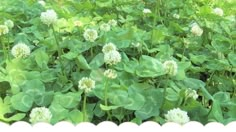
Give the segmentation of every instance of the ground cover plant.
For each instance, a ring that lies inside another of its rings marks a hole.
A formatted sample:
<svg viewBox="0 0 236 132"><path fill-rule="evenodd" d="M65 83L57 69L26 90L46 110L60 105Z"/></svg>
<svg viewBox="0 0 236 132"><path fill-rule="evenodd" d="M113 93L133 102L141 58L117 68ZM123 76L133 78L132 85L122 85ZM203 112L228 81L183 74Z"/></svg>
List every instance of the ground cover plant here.
<svg viewBox="0 0 236 132"><path fill-rule="evenodd" d="M176 122L182 124L192 121L197 121L203 124L214 121L225 124L236 120L236 20L236 1L231 0L108 0L15 0L0 0L0 121L11 124L17 121L25 121L33 124L39 122L48 122L52 124L62 121L68 121L75 124L86 121L96 124L108 120L119 124L123 122L134 122L138 124L147 121L154 121L162 124L166 122Z"/></svg>

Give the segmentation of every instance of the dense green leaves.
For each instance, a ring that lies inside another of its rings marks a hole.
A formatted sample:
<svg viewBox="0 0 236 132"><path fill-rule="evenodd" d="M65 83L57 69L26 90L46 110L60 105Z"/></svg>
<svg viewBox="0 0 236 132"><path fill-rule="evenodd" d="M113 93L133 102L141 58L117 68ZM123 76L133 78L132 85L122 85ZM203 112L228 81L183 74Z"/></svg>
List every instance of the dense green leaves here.
<svg viewBox="0 0 236 132"><path fill-rule="evenodd" d="M33 97L27 94L25 94L21 92L22 93L15 94L17 95L12 96L11 101L11 103L14 109L24 112L26 112L30 110L32 106L33 102Z"/></svg>
<svg viewBox="0 0 236 132"><path fill-rule="evenodd" d="M62 107L67 108L73 108L77 105L81 98L80 95L82 93L70 93L70 92L66 94L55 93L55 95L53 101L54 102L60 104Z"/></svg>
<svg viewBox="0 0 236 132"><path fill-rule="evenodd" d="M187 113L191 121L198 121L204 124L212 121L216 121L226 124L236 119L235 87L236 61L235 45L236 41L235 19L236 9L234 0L222 1L167 0L163 1L151 0L140 1L134 0L91 0L87 1L71 0L45 0L45 6L36 0L2 0L0 6L0 25L4 25L8 19L13 22L14 26L5 31L0 28L0 120L9 123L22 120L30 122L32 109L43 107L49 110L52 115L50 122L53 124L65 120L76 124L80 122L87 121L97 124L105 120L110 120L118 124L128 121L140 124L145 121L152 120L162 124L168 121L164 115L174 108L179 108ZM48 19L40 13L53 9L57 15L53 23L53 12ZM95 84L87 82L80 81L85 77L94 80ZM26 47L15 48L18 43L24 43ZM105 48L108 43L112 45ZM25 57L19 57L23 53ZM50 22L45 24L46 19ZM108 60L113 64L108 64ZM175 74L170 74L169 70Z"/></svg>
<svg viewBox="0 0 236 132"><path fill-rule="evenodd" d="M86 69L90 69L90 67L85 58L81 55L80 54L77 58L78 66L79 68Z"/></svg>
<svg viewBox="0 0 236 132"><path fill-rule="evenodd" d="M141 77L158 77L156 76L164 75L165 73L163 68L162 63L155 58L148 56L143 55L143 57L142 55L139 61L139 66L137 66L136 70L136 74Z"/></svg>
<svg viewBox="0 0 236 132"><path fill-rule="evenodd" d="M135 113L136 117L137 117L144 120L152 116L158 116L160 112L160 109L162 105L164 96L163 93L163 91L155 89L149 89L151 90L147 90L144 92L145 100L145 104L140 108L142 109L137 110Z"/></svg>
<svg viewBox="0 0 236 132"><path fill-rule="evenodd" d="M47 68L47 64L49 60L48 54L44 52L46 51L43 50L38 50L34 52L35 54L34 53L35 59L35 60L37 64L40 68Z"/></svg>
<svg viewBox="0 0 236 132"><path fill-rule="evenodd" d="M136 91L133 91L129 89L129 93L128 91L129 96L127 100L128 100L129 103L127 105L126 104L124 108L126 109L133 110L138 110L144 105L145 101L145 99L143 95L139 93L136 93Z"/></svg>
<svg viewBox="0 0 236 132"><path fill-rule="evenodd" d="M103 65L104 64L103 55L104 54L100 53L98 54L93 58L89 64L91 67L91 68L96 69Z"/></svg>
<svg viewBox="0 0 236 132"><path fill-rule="evenodd" d="M0 121L4 121L6 122L13 121L17 121L22 119L26 116L25 115L24 113L18 113L10 117L6 117L6 113L7 114L12 112L10 106L11 108L11 104L9 96L7 97L5 97L4 101L1 97L0 100L0 109L1 107L0 112Z"/></svg>
<svg viewBox="0 0 236 132"><path fill-rule="evenodd" d="M226 92L217 92L217 93L213 95L215 101L216 101L223 105L229 103L230 99L230 94Z"/></svg>
<svg viewBox="0 0 236 132"><path fill-rule="evenodd" d="M82 112L81 112L78 110L74 110L69 113L69 118L72 122L76 124L82 122L83 120L83 116Z"/></svg>
<svg viewBox="0 0 236 132"><path fill-rule="evenodd" d="M51 101L52 103L54 92L47 92L36 96L36 98L34 100L35 103L40 106L46 106L50 105Z"/></svg>
<svg viewBox="0 0 236 132"><path fill-rule="evenodd" d="M52 102L49 108L52 113L53 113L53 118L52 116L51 122L54 123L58 122L66 118L67 116L68 118L69 110L66 109L58 103L54 102Z"/></svg>
<svg viewBox="0 0 236 132"><path fill-rule="evenodd" d="M39 80L29 80L28 82L27 80L23 86L20 87L22 87L22 91L26 94L27 94L33 97L34 99L37 95L41 95L45 90L44 84Z"/></svg>
<svg viewBox="0 0 236 132"><path fill-rule="evenodd" d="M228 59L231 64L235 67L236 67L236 53L231 52L231 53L228 54Z"/></svg>

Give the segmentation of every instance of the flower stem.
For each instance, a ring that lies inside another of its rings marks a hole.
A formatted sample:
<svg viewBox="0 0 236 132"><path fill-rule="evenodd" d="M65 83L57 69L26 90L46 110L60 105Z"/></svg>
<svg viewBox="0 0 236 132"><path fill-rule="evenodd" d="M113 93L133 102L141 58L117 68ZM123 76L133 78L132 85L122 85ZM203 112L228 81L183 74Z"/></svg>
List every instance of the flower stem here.
<svg viewBox="0 0 236 132"><path fill-rule="evenodd" d="M82 112L83 110L83 121L86 122L87 121L86 108L86 103L87 97L86 93L84 93L83 106L82 110L83 108Z"/></svg>
<svg viewBox="0 0 236 132"><path fill-rule="evenodd" d="M168 83L167 83L169 79L169 78L166 74L165 79L166 80L165 83L163 94L163 100L161 108L163 108L165 104L166 100L165 101L166 94Z"/></svg>
<svg viewBox="0 0 236 132"><path fill-rule="evenodd" d="M156 16L158 8L158 4L156 1L156 8L153 9L155 9L154 12L154 16L152 24L152 29L151 42L151 49L153 47L154 41L154 32L157 21L157 14Z"/></svg>
<svg viewBox="0 0 236 132"><path fill-rule="evenodd" d="M183 49L181 61L185 60L184 59L186 49L184 45L183 48Z"/></svg>
<svg viewBox="0 0 236 132"><path fill-rule="evenodd" d="M93 47L91 47L90 50L90 54L93 58Z"/></svg>
<svg viewBox="0 0 236 132"><path fill-rule="evenodd" d="M105 82L105 84L104 89L105 87L104 94L105 106L108 106L108 96L107 98L108 89L107 84L108 86L108 80L106 77ZM111 120L111 116L109 111L107 111L108 119L109 120Z"/></svg>
<svg viewBox="0 0 236 132"><path fill-rule="evenodd" d="M9 50L10 48L10 34L8 32L7 36L7 40L8 44L6 48L6 50ZM6 53L7 57L7 61L9 59L9 55L7 54Z"/></svg>
<svg viewBox="0 0 236 132"><path fill-rule="evenodd" d="M62 54L62 50L61 52L59 44L57 37L56 38L56 33L54 28L55 27L51 26L52 28L53 34L56 42L58 53L59 58Z"/></svg>
<svg viewBox="0 0 236 132"><path fill-rule="evenodd" d="M54 38L56 42L57 50L59 59L58 59L61 66L61 69L62 75L66 77L65 75L66 75L64 71L64 68L62 60L61 62L62 50L60 48L59 42L57 38L55 30L52 24L51 28L52 28Z"/></svg>
<svg viewBox="0 0 236 132"><path fill-rule="evenodd" d="M234 77L235 79L236 74L233 75L233 65L231 68L231 72L230 77L232 80L233 84L235 84ZM231 98L235 97L236 93L236 85L234 85L233 90L232 97Z"/></svg>
<svg viewBox="0 0 236 132"><path fill-rule="evenodd" d="M3 42L1 42L1 37L0 39L1 44L2 43L3 55L4 58L2 59L6 60L8 58L7 53L7 51L5 43Z"/></svg>

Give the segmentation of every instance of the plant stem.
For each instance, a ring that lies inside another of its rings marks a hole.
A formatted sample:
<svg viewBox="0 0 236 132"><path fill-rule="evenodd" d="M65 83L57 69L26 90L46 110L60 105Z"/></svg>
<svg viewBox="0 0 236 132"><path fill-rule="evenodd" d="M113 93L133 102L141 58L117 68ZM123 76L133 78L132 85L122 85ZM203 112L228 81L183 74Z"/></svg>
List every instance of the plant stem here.
<svg viewBox="0 0 236 132"><path fill-rule="evenodd" d="M165 80L165 84L163 94L163 102L161 107L162 109L165 103L165 100L166 94L168 83L167 83L169 78L167 74L165 77L166 82Z"/></svg>
<svg viewBox="0 0 236 132"><path fill-rule="evenodd" d="M87 121L86 108L86 103L87 97L86 93L84 93L83 106L82 110L83 108L82 112L83 110L83 122L86 122Z"/></svg>
<svg viewBox="0 0 236 132"><path fill-rule="evenodd" d="M105 87L104 94L105 106L108 106L108 96L107 98L108 89L107 84L108 86L108 80L106 77L105 82L105 84L104 89ZM109 120L111 120L111 116L109 110L107 111L108 119Z"/></svg>
<svg viewBox="0 0 236 132"><path fill-rule="evenodd" d="M185 52L186 50L185 46L183 46L183 49L181 61L185 60L184 59Z"/></svg>
<svg viewBox="0 0 236 132"><path fill-rule="evenodd" d="M209 86L215 73L215 71L213 71L210 75L209 80L206 82L206 86Z"/></svg>
<svg viewBox="0 0 236 132"><path fill-rule="evenodd" d="M57 37L56 38L56 33L54 28L55 27L51 26L52 28L53 34L56 42L58 54L59 58L60 56L61 58L62 52L60 49L59 43Z"/></svg>
<svg viewBox="0 0 236 132"><path fill-rule="evenodd" d="M93 58L93 47L91 47L90 50L90 54Z"/></svg>
<svg viewBox="0 0 236 132"><path fill-rule="evenodd" d="M158 89L159 88L161 84L161 79L158 83L156 88Z"/></svg>
<svg viewBox="0 0 236 132"><path fill-rule="evenodd" d="M233 75L233 65L231 68L230 78L232 79L233 84L235 84L234 79L236 74ZM236 85L233 86L233 91L232 98L235 97L236 91Z"/></svg>
<svg viewBox="0 0 236 132"><path fill-rule="evenodd" d="M57 38L55 30L52 24L51 28L52 28L54 38L56 42L57 50L59 59L58 59L61 66L61 69L62 75L66 77L67 79L65 72L64 73L64 68L63 64L61 60L62 52L60 48L59 42Z"/></svg>
<svg viewBox="0 0 236 132"><path fill-rule="evenodd" d="M8 44L6 48L6 50L9 50L10 48L10 34L8 32L7 36L7 40ZM6 53L7 57L7 61L9 59L9 55L7 54Z"/></svg>
<svg viewBox="0 0 236 132"><path fill-rule="evenodd" d="M3 55L4 58L2 59L6 60L8 58L7 55L7 51L6 46L4 42L2 42ZM0 37L0 41L1 43L1 39Z"/></svg>
<svg viewBox="0 0 236 132"><path fill-rule="evenodd" d="M209 100L213 100L214 102L214 99L212 95L207 91L205 87L201 86L201 89L199 90L201 90L204 95L205 93L205 96L203 97L205 97Z"/></svg>
<svg viewBox="0 0 236 132"><path fill-rule="evenodd" d="M152 48L154 41L153 42L154 34L154 30L156 25L157 19L157 12L158 8L158 4L156 1L156 5L154 9L155 9L154 12L154 17L152 25L152 29L151 42L151 48Z"/></svg>

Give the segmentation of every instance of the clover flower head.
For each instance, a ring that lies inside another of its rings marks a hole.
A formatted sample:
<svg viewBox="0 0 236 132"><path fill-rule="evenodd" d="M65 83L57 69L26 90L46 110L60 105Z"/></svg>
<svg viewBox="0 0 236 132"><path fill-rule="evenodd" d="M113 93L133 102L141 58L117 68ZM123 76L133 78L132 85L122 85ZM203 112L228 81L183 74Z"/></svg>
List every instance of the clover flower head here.
<svg viewBox="0 0 236 132"><path fill-rule="evenodd" d="M173 17L177 19L181 18L180 17L180 15L175 13L174 15L173 13Z"/></svg>
<svg viewBox="0 0 236 132"><path fill-rule="evenodd" d="M190 121L189 116L188 117L187 112L182 110L178 108L174 108L174 109L168 111L167 114L164 115L166 119L167 122L173 122L178 123L182 125Z"/></svg>
<svg viewBox="0 0 236 132"><path fill-rule="evenodd" d="M186 48L189 48L190 41L186 39L183 39L183 43Z"/></svg>
<svg viewBox="0 0 236 132"><path fill-rule="evenodd" d="M90 92L94 87L95 89L95 81L87 77L83 77L79 82L79 83L78 87L82 90L86 91L84 92L86 93Z"/></svg>
<svg viewBox="0 0 236 132"><path fill-rule="evenodd" d="M152 13L150 9L146 8L144 8L143 11L144 14L147 14Z"/></svg>
<svg viewBox="0 0 236 132"><path fill-rule="evenodd" d="M54 10L50 9L45 12L42 12L40 18L43 23L49 26L50 25L52 25L56 23L58 18L56 12Z"/></svg>
<svg viewBox="0 0 236 132"><path fill-rule="evenodd" d="M38 2L40 5L45 6L46 4L44 0L38 0Z"/></svg>
<svg viewBox="0 0 236 132"><path fill-rule="evenodd" d="M113 27L115 27L117 25L117 21L113 19L112 19L108 21L108 24Z"/></svg>
<svg viewBox="0 0 236 132"><path fill-rule="evenodd" d="M24 58L30 55L30 51L31 53L29 46L28 46L24 43L20 43L22 42L19 43L14 46L13 47L11 50L12 55L16 58Z"/></svg>
<svg viewBox="0 0 236 132"><path fill-rule="evenodd" d="M50 123L50 121L52 117L52 115L49 109L44 107L37 107L33 108L29 116L30 116L30 120L29 121L33 124L37 123L38 122L45 122Z"/></svg>
<svg viewBox="0 0 236 132"><path fill-rule="evenodd" d="M178 66L176 62L172 60L167 60L169 61L165 61L163 64L164 69L166 73L167 74L171 76L175 76L177 74Z"/></svg>
<svg viewBox="0 0 236 132"><path fill-rule="evenodd" d="M105 63L110 65L114 65L121 61L121 56L119 52L115 50L111 51L107 53L104 54L104 61Z"/></svg>
<svg viewBox="0 0 236 132"><path fill-rule="evenodd" d="M4 22L4 26L5 25L10 29L14 27L14 22L11 20L7 20Z"/></svg>
<svg viewBox="0 0 236 132"><path fill-rule="evenodd" d="M117 50L116 45L110 42L109 43L104 45L102 51L104 54L114 50Z"/></svg>
<svg viewBox="0 0 236 132"><path fill-rule="evenodd" d="M0 25L0 36L8 33L9 31L8 26L4 25Z"/></svg>
<svg viewBox="0 0 236 132"><path fill-rule="evenodd" d="M192 23L191 31L193 35L197 36L201 36L203 32L203 29L199 27L200 26L196 23L194 23L193 25Z"/></svg>
<svg viewBox="0 0 236 132"><path fill-rule="evenodd" d="M93 42L98 38L98 34L96 30L94 29L86 29L83 35L83 37L84 37L86 41Z"/></svg>
<svg viewBox="0 0 236 132"><path fill-rule="evenodd" d="M80 27L84 26L83 25L83 23L81 21L77 20L75 22L74 20L74 25Z"/></svg>
<svg viewBox="0 0 236 132"><path fill-rule="evenodd" d="M189 89L186 89L185 93L185 97L188 98L193 98L195 101L198 97L198 95L196 91L192 89L188 88Z"/></svg>
<svg viewBox="0 0 236 132"><path fill-rule="evenodd" d="M115 70L112 69L108 69L104 71L104 76L111 79L115 79L117 76L117 74Z"/></svg>
<svg viewBox="0 0 236 132"><path fill-rule="evenodd" d="M223 10L220 8L214 8L213 11L213 13L219 16L223 16L224 14Z"/></svg>
<svg viewBox="0 0 236 132"><path fill-rule="evenodd" d="M110 31L110 29L111 29L109 24L105 23L104 23L100 25L100 30L106 32Z"/></svg>

